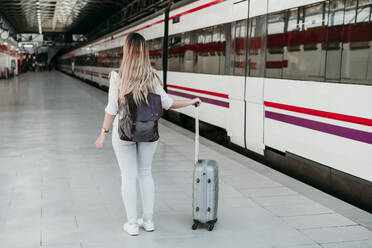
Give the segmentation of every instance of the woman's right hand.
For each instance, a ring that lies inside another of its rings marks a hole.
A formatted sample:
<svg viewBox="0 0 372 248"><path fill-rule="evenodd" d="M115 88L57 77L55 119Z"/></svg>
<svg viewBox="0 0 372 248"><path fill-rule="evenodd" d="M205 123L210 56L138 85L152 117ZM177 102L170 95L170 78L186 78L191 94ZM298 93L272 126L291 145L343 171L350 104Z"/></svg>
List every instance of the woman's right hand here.
<svg viewBox="0 0 372 248"><path fill-rule="evenodd" d="M192 104L190 105L198 106L202 103L201 102L200 98L196 97L198 98L195 98L191 100L192 102Z"/></svg>
<svg viewBox="0 0 372 248"><path fill-rule="evenodd" d="M96 147L96 148L101 149L103 148L103 146L106 136L106 134L102 132L98 137L95 143Z"/></svg>

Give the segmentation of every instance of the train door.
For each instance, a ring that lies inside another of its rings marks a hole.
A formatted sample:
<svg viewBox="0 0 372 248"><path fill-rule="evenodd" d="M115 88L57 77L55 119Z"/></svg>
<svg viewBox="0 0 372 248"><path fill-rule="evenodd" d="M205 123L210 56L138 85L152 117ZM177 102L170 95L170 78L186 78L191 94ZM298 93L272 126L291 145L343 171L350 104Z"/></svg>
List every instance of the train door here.
<svg viewBox="0 0 372 248"><path fill-rule="evenodd" d="M240 146L246 147L246 102L245 98L246 92L246 77L247 49L247 31L249 11L249 1L240 1L233 5L232 14L233 12L235 21L230 24L225 26L226 31L224 36L216 37L218 42L223 46L225 43L226 51L220 50L217 44L218 55L221 59L225 58L225 63L224 65L226 74L232 75L226 82L226 92L228 93L229 101L228 124L227 133L231 142Z"/></svg>
<svg viewBox="0 0 372 248"><path fill-rule="evenodd" d="M248 25L247 30L246 42L247 48L245 51L246 56L245 71L246 79L244 100L245 98L245 147L250 150L263 155L264 149L264 142L263 144L264 133L263 129L264 125L264 107L263 103L264 89L264 82L266 47L266 7L267 3L256 1L250 1Z"/></svg>

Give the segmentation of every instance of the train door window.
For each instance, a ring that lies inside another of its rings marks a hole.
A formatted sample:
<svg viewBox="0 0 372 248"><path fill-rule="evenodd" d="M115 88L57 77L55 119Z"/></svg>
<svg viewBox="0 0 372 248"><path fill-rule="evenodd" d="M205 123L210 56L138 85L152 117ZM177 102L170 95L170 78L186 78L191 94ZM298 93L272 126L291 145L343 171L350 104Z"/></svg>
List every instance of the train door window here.
<svg viewBox="0 0 372 248"><path fill-rule="evenodd" d="M245 76L246 60L246 49L247 27L247 20L241 20L241 21L234 22L231 30L232 32L231 38L232 40L231 42L232 46L230 59L231 57L231 66L232 74L235 75L241 76Z"/></svg>
<svg viewBox="0 0 372 248"><path fill-rule="evenodd" d="M325 70L324 72L326 57L326 51L322 49L322 45L326 38L326 27L328 20L326 14L326 7L325 3L317 3L319 4L308 5L300 9L304 12L303 23L303 29L300 37L302 46L301 63L298 68L300 73L297 78L318 81L324 81Z"/></svg>
<svg viewBox="0 0 372 248"><path fill-rule="evenodd" d="M344 30L344 26L343 26L345 15L345 0L334 0L330 2L329 7L327 37L326 43L324 43L326 52L325 75L326 81L336 82L340 81L341 68L342 48L342 42Z"/></svg>
<svg viewBox="0 0 372 248"><path fill-rule="evenodd" d="M214 50L215 56L217 56L218 64L218 74L225 74L226 53L226 25L220 25L215 27L213 36Z"/></svg>
<svg viewBox="0 0 372 248"><path fill-rule="evenodd" d="M342 43L341 70L341 82L347 83L366 84L372 84L372 62L370 58L371 50L372 30L372 26L368 15L367 15L365 11L368 7L369 11L371 1L353 0L347 0L345 3L345 19Z"/></svg>
<svg viewBox="0 0 372 248"><path fill-rule="evenodd" d="M248 41L248 46L249 52L248 54L247 73L248 76L260 77L264 77L265 63L265 58L264 49L266 45L266 16L257 16L249 20Z"/></svg>
<svg viewBox="0 0 372 248"><path fill-rule="evenodd" d="M283 78L283 67L287 66L283 56L284 52L286 32L286 19L287 15L285 11L277 13L269 14L267 18L267 41L266 64L266 68L265 73L266 77L273 78Z"/></svg>

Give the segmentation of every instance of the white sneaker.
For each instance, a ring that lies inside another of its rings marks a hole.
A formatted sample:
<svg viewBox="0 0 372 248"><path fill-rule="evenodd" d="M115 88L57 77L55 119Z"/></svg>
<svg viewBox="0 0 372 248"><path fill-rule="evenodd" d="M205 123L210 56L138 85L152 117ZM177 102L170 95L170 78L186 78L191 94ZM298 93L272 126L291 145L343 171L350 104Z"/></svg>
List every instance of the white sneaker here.
<svg viewBox="0 0 372 248"><path fill-rule="evenodd" d="M131 224L127 222L125 223L124 223L123 227L124 231L126 231L129 235L134 236L138 235L139 233L139 228L137 224Z"/></svg>
<svg viewBox="0 0 372 248"><path fill-rule="evenodd" d="M137 222L138 226L144 228L145 231L150 232L154 231L155 229L153 221L150 220L145 222L142 217L141 219L140 217Z"/></svg>

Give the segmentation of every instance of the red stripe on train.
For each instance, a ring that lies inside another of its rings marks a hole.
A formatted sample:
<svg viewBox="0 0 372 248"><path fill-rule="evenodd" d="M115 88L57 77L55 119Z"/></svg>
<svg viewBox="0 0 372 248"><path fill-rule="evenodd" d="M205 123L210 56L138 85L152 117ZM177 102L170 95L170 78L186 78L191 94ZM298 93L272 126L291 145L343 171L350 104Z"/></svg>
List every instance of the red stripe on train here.
<svg viewBox="0 0 372 248"><path fill-rule="evenodd" d="M273 102L265 101L264 100L264 105L268 107L271 107L290 111L300 113L316 116L322 117L330 119L338 120L352 123L364 125L368 126L372 126L372 119L365 118L361 117L347 115L319 110L312 109L290 105L282 104Z"/></svg>
<svg viewBox="0 0 372 248"><path fill-rule="evenodd" d="M215 96L228 99L229 98L227 94L220 93L214 92L203 90L191 88L179 86L168 84L167 83L167 87L179 89L194 92L204 94Z"/></svg>
<svg viewBox="0 0 372 248"><path fill-rule="evenodd" d="M228 0L216 0L211 2L210 2L206 4L199 6L183 12L179 14L169 17L169 20L171 20L178 17L191 13L198 11L211 6L227 1Z"/></svg>

